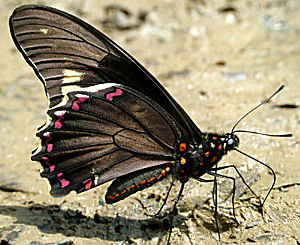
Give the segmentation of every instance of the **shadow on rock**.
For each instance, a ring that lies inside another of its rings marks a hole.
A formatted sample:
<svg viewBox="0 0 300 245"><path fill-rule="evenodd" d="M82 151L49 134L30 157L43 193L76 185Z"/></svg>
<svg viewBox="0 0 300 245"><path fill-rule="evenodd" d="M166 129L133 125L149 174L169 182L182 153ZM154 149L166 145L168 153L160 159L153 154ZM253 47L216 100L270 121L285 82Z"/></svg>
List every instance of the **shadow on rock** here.
<svg viewBox="0 0 300 245"><path fill-rule="evenodd" d="M90 217L86 216L80 212L70 209L64 211L57 205L48 205L34 204L30 206L8 206L0 205L0 214L17 218L14 224L24 224L37 227L41 232L50 234L61 233L61 235L88 238L98 238L113 241L126 241L129 239L142 238L147 241L154 237L161 237L168 232L169 224L169 215L161 219L151 218L141 220L129 218L124 218L119 216L115 217L100 216L99 214L95 214L94 217ZM177 218L181 218L177 214Z"/></svg>

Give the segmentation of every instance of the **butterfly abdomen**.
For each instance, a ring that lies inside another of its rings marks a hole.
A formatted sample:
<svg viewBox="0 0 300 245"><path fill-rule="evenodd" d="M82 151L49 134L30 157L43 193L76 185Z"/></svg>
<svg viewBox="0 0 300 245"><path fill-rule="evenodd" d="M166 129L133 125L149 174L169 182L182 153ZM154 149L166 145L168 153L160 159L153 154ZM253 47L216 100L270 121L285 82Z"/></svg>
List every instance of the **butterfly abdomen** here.
<svg viewBox="0 0 300 245"><path fill-rule="evenodd" d="M158 168L154 167L140 171L137 171L133 173L123 176L119 178L111 184L107 191L105 198L106 202L110 204L117 202L138 191L140 191L154 184L163 179L173 171L171 171L173 163L166 163Z"/></svg>

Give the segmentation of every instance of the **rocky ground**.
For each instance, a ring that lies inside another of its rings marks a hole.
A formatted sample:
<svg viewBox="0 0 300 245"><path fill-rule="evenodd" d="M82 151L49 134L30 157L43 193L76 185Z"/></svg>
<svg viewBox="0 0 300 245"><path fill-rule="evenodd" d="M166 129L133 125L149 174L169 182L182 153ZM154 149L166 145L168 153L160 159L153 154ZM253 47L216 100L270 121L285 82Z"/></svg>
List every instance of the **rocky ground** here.
<svg viewBox="0 0 300 245"><path fill-rule="evenodd" d="M277 180L275 187L265 204L263 218L257 208L258 201L239 181L237 189L238 198L235 203L239 227L233 222L230 201L231 183L220 179L219 220L223 244L299 244L299 212L300 156L299 152L300 100L300 0L261 0L257 1L229 0L151 0L63 1L1 1L0 3L0 54L0 140L0 244L165 244L168 233L169 213L175 200L179 184L172 193L160 219L150 217L161 205L169 184L167 180L113 205L104 204L104 195L109 183L80 195L73 194L56 200L49 195L46 183L39 176L39 165L30 161L31 150L36 146L35 130L46 118L47 101L41 83L16 49L11 39L8 26L8 19L14 8L24 4L33 3L48 5L67 11L78 16L104 32L128 51L150 70L185 109L203 131L229 132L236 121L250 109L269 96L284 82L287 86L280 94L242 122L238 128L273 133L293 133L293 138L277 138L240 134L240 148L271 166L276 172ZM179 205L171 240L171 244L218 244L211 197L212 185L190 180L187 185ZM234 152L222 159L222 165L235 164L258 195L264 198L273 179L269 170L250 159ZM222 173L237 177L233 170Z"/></svg>

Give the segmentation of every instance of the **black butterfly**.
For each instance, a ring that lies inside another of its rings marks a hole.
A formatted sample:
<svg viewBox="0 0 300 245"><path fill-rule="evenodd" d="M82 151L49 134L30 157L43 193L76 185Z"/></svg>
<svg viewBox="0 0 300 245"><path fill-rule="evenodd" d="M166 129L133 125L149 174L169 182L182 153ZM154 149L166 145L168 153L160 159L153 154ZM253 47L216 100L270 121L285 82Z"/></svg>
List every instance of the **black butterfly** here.
<svg viewBox="0 0 300 245"><path fill-rule="evenodd" d="M248 131L233 131L236 125L256 107L239 120L230 133L222 135L201 132L186 113L155 78L130 55L102 33L83 21L67 13L48 7L32 5L16 8L10 19L10 28L13 39L17 47L43 83L49 102L49 109L47 113L47 122L38 129L37 135L40 139L40 146L32 153L32 160L40 162L43 167L41 176L49 180L51 187L50 194L57 197L67 195L70 191L83 192L109 181L114 180L108 189L105 198L107 203L115 203L138 191L142 190L171 175L173 179L166 198L165 203L175 180L181 181L181 188L173 209L173 219L175 207L183 191L185 183L191 178L201 181L210 181L201 178L206 173L214 176L215 204L217 208L216 177L230 178L235 186L235 178L216 174L217 170L232 167L236 169L233 165L218 168L216 164L228 151L235 150L245 154L237 149L239 140L235 133ZM268 99L264 103L281 90L283 86ZM237 171L246 185L251 189Z"/></svg>

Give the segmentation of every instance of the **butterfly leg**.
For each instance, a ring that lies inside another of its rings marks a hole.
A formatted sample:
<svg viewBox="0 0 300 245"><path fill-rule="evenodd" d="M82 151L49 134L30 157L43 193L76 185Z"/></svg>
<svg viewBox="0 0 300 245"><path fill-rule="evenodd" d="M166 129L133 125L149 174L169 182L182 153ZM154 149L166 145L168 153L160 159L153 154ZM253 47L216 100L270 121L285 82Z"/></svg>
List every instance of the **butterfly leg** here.
<svg viewBox="0 0 300 245"><path fill-rule="evenodd" d="M170 240L173 227L173 220L175 213L176 206L183 192L185 183L182 183L181 186L180 190L173 206L172 214L170 224L169 233L168 237L167 244L168 245L170 244Z"/></svg>
<svg viewBox="0 0 300 245"><path fill-rule="evenodd" d="M212 180L208 180L200 178L197 179L198 181L203 182L214 182L213 188L212 195L213 200L215 209L214 210L214 216L215 218L217 231L220 244L222 245L221 235L220 234L220 230L217 217L218 212L217 207L218 209L217 196L217 179L215 179L219 176L214 176L214 179ZM212 174L216 174L216 175L218 174L214 173ZM215 171L217 171L216 169Z"/></svg>
<svg viewBox="0 0 300 245"><path fill-rule="evenodd" d="M222 242L220 232L220 228L219 226L217 214L218 214L218 207L217 196L218 198L217 189L217 176L214 176L213 182L214 180L213 190L212 197L213 195L213 200L215 208L214 213L214 219L215 217L217 231L220 244L221 245L222 245Z"/></svg>
<svg viewBox="0 0 300 245"><path fill-rule="evenodd" d="M220 235L220 231L217 219L217 182L216 175L213 180L209 180L203 179L199 177L197 180L200 182L214 182L214 184L212 194L214 195L212 195L215 208L214 213L214 218L215 216L217 230L220 244L222 244L221 236Z"/></svg>
<svg viewBox="0 0 300 245"><path fill-rule="evenodd" d="M257 195L251 188L247 183L240 172L239 171L235 165L226 165L228 166L224 166L216 168L212 168L211 170L221 170L229 168L234 168L237 173L241 179L242 181L246 186L252 193L254 195L257 197L258 197Z"/></svg>
<svg viewBox="0 0 300 245"><path fill-rule="evenodd" d="M212 183L210 182L215 182L215 180L207 180L200 177L196 179L200 182L202 182L209 183L207 182ZM215 201L213 198L213 202L215 202ZM214 194L213 197L214 198Z"/></svg>
<svg viewBox="0 0 300 245"><path fill-rule="evenodd" d="M203 179L199 177L199 178L196 179L200 182L215 182L215 180L209 180Z"/></svg>
<svg viewBox="0 0 300 245"><path fill-rule="evenodd" d="M216 172L212 172L210 171L206 173L215 177L214 178L218 177L222 178L226 178L232 180L233 182L232 201L232 205L234 220L237 224L239 224L236 218L235 210L235 206L234 202L235 198L236 182L236 179L234 177L218 174ZM220 169L218 168L214 168L216 169L212 169L216 171ZM215 187L215 184L214 185Z"/></svg>
<svg viewBox="0 0 300 245"><path fill-rule="evenodd" d="M175 178L173 178L173 179L166 195L162 205L158 211L155 215L155 217L159 217L158 216L162 210L166 203L172 188L174 184Z"/></svg>
<svg viewBox="0 0 300 245"><path fill-rule="evenodd" d="M212 170L221 170L229 168L234 168L237 173L241 179L242 181L251 192L259 201L260 204L259 207L260 212L262 213L262 207L264 203L265 199L262 204L258 196L251 188L247 183L244 178L235 165L226 165L228 166L224 166L216 168L212 168ZM270 192L269 190L268 195Z"/></svg>

